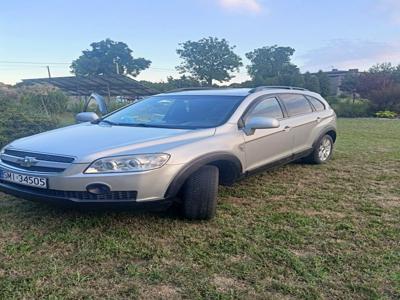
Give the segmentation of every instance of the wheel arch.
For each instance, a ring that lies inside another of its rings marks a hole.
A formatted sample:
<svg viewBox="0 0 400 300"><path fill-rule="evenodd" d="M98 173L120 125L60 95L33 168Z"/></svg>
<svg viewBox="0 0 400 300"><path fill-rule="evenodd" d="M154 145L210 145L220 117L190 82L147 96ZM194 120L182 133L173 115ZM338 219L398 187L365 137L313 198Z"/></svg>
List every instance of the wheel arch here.
<svg viewBox="0 0 400 300"><path fill-rule="evenodd" d="M186 165L174 178L170 184L165 194L165 198L171 198L176 196L179 192L187 179L195 172L203 166L208 165L213 165L218 167L220 175L219 176L221 185L231 185L237 179L242 175L243 169L241 161L234 155L230 153L219 152L217 153L213 153L201 156L186 164Z"/></svg>
<svg viewBox="0 0 400 300"><path fill-rule="evenodd" d="M330 126L326 128L322 131L322 132L317 138L314 142L313 144L313 148L315 148L318 142L323 136L328 135L332 138L333 142L334 143L335 143L337 136L337 132L335 127L331 126Z"/></svg>

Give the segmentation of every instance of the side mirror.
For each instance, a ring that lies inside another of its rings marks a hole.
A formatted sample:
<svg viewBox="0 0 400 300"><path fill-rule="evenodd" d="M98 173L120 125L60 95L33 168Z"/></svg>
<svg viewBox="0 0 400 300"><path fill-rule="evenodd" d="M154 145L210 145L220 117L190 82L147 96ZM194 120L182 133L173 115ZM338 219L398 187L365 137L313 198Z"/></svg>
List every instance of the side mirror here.
<svg viewBox="0 0 400 300"><path fill-rule="evenodd" d="M99 117L96 113L92 112L81 112L83 113L78 113L75 118L75 119L77 123L90 122L96 121Z"/></svg>
<svg viewBox="0 0 400 300"><path fill-rule="evenodd" d="M278 128L280 127L280 123L277 119L273 118L265 117L252 117L246 121L245 125L243 129L246 135L250 135L254 134L255 130L258 129L267 129Z"/></svg>

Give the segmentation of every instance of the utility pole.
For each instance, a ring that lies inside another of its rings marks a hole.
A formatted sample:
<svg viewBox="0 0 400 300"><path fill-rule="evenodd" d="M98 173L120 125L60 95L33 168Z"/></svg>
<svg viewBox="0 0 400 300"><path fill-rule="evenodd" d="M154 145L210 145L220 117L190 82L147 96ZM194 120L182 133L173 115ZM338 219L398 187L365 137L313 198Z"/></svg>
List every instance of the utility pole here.
<svg viewBox="0 0 400 300"><path fill-rule="evenodd" d="M116 66L116 72L119 76L120 73L119 72L119 66L118 62L115 62Z"/></svg>
<svg viewBox="0 0 400 300"><path fill-rule="evenodd" d="M49 79L51 79L51 75L50 68L51 67L47 66L48 75Z"/></svg>

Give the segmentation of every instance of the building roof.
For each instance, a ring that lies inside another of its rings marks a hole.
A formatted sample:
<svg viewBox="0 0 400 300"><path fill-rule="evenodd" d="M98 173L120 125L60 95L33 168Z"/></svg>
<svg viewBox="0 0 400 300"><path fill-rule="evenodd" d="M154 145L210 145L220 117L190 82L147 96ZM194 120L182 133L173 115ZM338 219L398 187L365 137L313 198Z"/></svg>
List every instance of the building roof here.
<svg viewBox="0 0 400 300"><path fill-rule="evenodd" d="M158 91L144 86L134 79L122 75L114 74L109 74L107 75L79 76L60 77L48 78L26 79L22 80L22 85L45 84L49 84L57 87L71 96L90 96L93 92L105 96L119 96L136 97L153 95L159 93Z"/></svg>

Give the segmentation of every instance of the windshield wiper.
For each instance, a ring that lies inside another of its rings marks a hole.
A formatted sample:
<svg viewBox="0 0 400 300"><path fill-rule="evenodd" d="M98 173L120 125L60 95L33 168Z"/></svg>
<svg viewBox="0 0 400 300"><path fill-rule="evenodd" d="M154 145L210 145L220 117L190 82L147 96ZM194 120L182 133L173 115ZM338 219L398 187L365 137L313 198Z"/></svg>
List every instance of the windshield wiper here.
<svg viewBox="0 0 400 300"><path fill-rule="evenodd" d="M124 126L137 127L151 127L162 128L166 126L161 125L150 124L142 123L126 123L128 124L123 124Z"/></svg>
<svg viewBox="0 0 400 300"><path fill-rule="evenodd" d="M102 119L104 120L100 120L97 124L104 123L111 125L119 125L119 124L112 122L108 120Z"/></svg>
<svg viewBox="0 0 400 300"><path fill-rule="evenodd" d="M103 122L113 126L117 126L136 127L153 128L157 128L176 129L198 129L196 128L189 128L186 126L168 125L158 124L138 123L116 123L106 120L102 120L97 123L98 124Z"/></svg>

